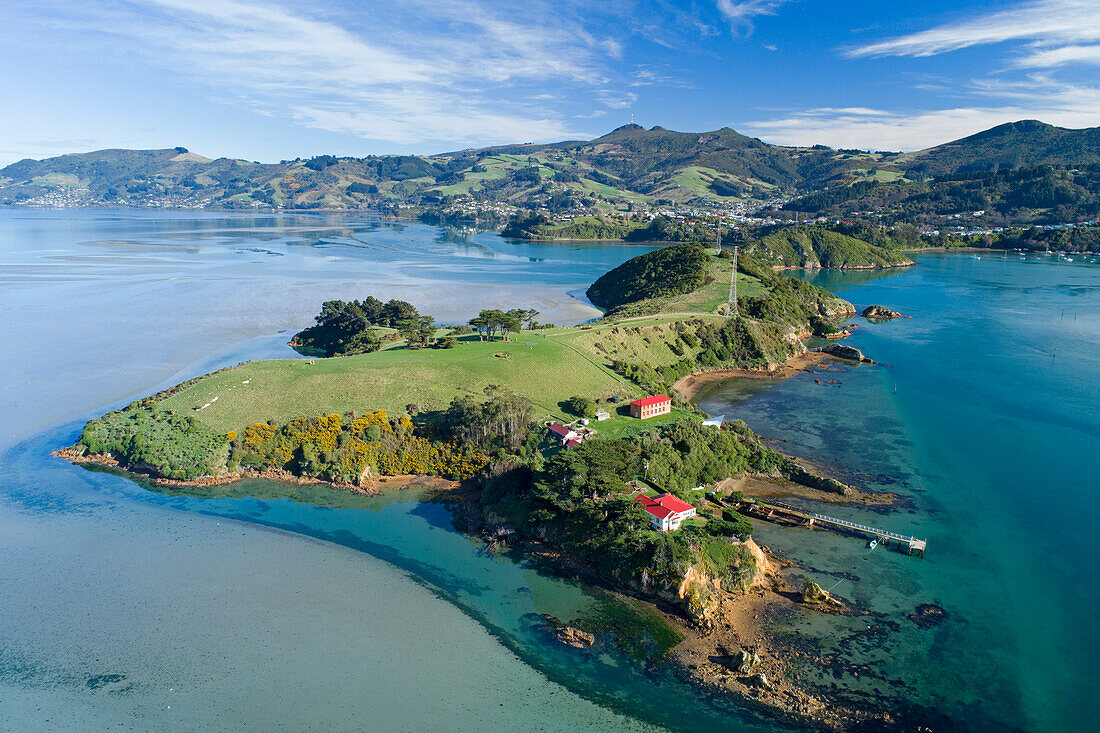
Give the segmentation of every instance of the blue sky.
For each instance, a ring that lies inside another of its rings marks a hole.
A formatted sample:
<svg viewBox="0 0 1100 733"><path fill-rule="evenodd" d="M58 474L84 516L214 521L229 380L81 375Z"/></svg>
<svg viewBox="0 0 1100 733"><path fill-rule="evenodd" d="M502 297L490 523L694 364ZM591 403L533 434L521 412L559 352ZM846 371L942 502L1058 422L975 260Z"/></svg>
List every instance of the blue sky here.
<svg viewBox="0 0 1100 733"><path fill-rule="evenodd" d="M38 0L0 6L0 91L0 162L108 147L186 147L201 154L269 161L317 154L428 153L499 143L594 137L629 121L691 132L727 126L774 143L915 150L1009 121L1033 117L1068 127L1100 126L1100 0L866 2L830 0L628 0L491 2L487 0L319 0L290 3L235 0Z"/></svg>

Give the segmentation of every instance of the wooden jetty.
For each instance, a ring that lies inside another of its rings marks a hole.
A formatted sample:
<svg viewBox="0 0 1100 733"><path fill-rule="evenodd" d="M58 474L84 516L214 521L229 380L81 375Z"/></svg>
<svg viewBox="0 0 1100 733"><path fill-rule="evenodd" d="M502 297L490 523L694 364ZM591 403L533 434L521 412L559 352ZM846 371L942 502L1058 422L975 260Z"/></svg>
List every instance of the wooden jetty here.
<svg viewBox="0 0 1100 733"><path fill-rule="evenodd" d="M856 523L807 511L791 505L776 501L764 502L750 499L746 499L743 503L748 515L770 520L785 519L805 527L826 529L866 537L877 540L879 544L890 547L911 556L916 552L920 557L924 557L927 541Z"/></svg>

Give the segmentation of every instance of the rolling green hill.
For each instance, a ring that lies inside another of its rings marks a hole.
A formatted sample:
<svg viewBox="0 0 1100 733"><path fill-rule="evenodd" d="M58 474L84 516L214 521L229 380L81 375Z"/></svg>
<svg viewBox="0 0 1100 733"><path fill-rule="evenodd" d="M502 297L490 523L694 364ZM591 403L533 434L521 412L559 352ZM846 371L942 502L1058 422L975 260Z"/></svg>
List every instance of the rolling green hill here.
<svg viewBox="0 0 1100 733"><path fill-rule="evenodd" d="M695 134L628 124L593 140L500 146L425 156L314 157L267 164L227 158L211 160L180 147L154 150L108 150L16 162L0 170L0 205L38 204L246 208L340 209L399 205L437 207L457 197L475 197L478 201L562 211L596 211L600 206L637 203L711 206L737 200L765 200L781 196L825 191L831 202L859 200L875 183L904 192L935 177L993 171L1010 171L1029 166L1085 167L1100 164L1100 128L1069 130L1022 120L923 151L908 154L833 149L823 145L789 147L770 145L727 128Z"/></svg>
<svg viewBox="0 0 1100 733"><path fill-rule="evenodd" d="M788 227L752 241L745 248L745 253L770 266L777 267L843 269L873 269L912 265L912 260L893 248L875 244L819 226L805 226L800 228Z"/></svg>
<svg viewBox="0 0 1100 733"><path fill-rule="evenodd" d="M788 202L784 210L842 218L857 217L872 211L886 223L903 221L937 228L953 224L996 226L1067 223L1100 219L1100 162L1073 168L1044 166L947 174L922 182L876 183L865 182L816 193Z"/></svg>

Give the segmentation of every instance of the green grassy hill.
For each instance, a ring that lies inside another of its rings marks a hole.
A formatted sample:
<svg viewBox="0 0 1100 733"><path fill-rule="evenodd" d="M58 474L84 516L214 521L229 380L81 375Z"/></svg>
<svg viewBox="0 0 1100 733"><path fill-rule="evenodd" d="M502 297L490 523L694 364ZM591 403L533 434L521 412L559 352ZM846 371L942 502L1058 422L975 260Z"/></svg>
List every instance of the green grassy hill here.
<svg viewBox="0 0 1100 733"><path fill-rule="evenodd" d="M498 385L529 397L541 415L563 416L562 403L575 394L602 400L615 395L628 401L651 391L615 369L616 364L627 363L663 371L668 378L688 360L689 371L706 367L691 361L717 346L724 347L720 330L731 322L723 316L731 265L729 260L708 255L699 247L689 247L702 256L703 274L699 287L633 303L649 313L640 316L627 313L583 326L518 332L511 341L479 341L475 335L462 336L454 349L408 349L399 341L380 351L349 357L258 361L203 377L164 397L157 408L189 416L218 433L238 431L250 424L272 420L281 425L294 418L351 411L359 415L381 409L393 415L404 414L409 403L429 412L444 409L453 398L465 395L478 398L488 385ZM739 359L729 354L726 365L757 366L784 359L793 352L792 333L809 330L809 316L850 311L851 305L810 285L762 271L768 283L744 272L738 275L741 308L754 311L745 332L759 340ZM790 282L812 294L805 312L776 309L776 321L767 318L774 295L788 287ZM638 421L618 417L600 428L618 434ZM668 388L651 374L643 386Z"/></svg>
<svg viewBox="0 0 1100 733"><path fill-rule="evenodd" d="M796 211L841 218L857 217L871 210L885 223L900 221L940 228L952 225L1017 226L1035 224L1057 224L1100 219L1100 163L1086 166L1066 168L1044 166L947 174L928 181L887 183L859 183L812 194L790 202L784 208L791 212Z"/></svg>
<svg viewBox="0 0 1100 733"><path fill-rule="evenodd" d="M622 437L690 414L680 409L653 421L629 418L626 402L654 392L675 395L672 384L692 372L716 368L766 368L804 350L799 339L827 321L854 313L850 304L810 284L784 276L747 258L738 274L737 316L727 318L725 304L733 262L695 245L680 245L640 255L611 273L619 308L593 324L514 333L511 340L482 341L475 335L462 336L449 348L410 348L404 341L389 341L383 350L351 356L251 362L200 377L87 423L80 444L94 452L111 452L131 466L146 466L165 476L193 478L216 466L222 470L248 458L258 466L296 466L310 476L341 466L335 475L356 481L368 463L380 471L440 470L450 475L470 476L489 460L485 455L414 433L405 413L415 414L429 437L458 399L479 405L492 385L530 400L533 420L568 419L570 399L578 395L601 403L613 417L594 426L603 436ZM376 421L393 435L369 435ZM379 410L402 420L391 422L372 414ZM352 412L362 420L339 417Z"/></svg>
<svg viewBox="0 0 1100 733"><path fill-rule="evenodd" d="M162 407L192 416L222 433L272 419L281 423L293 417L353 411L359 414L381 409L395 415L405 414L407 404L416 404L423 410L441 410L457 395L480 396L487 385L497 384L527 395L544 414L561 414L558 403L577 393L597 397L640 395L641 391L583 354L547 336L555 332L522 332L515 341L482 342L468 335L453 349L407 349L400 346L364 355L311 360L275 360L255 362L204 379L164 400Z"/></svg>
<svg viewBox="0 0 1100 733"><path fill-rule="evenodd" d="M1100 128L1066 130L1030 120L1005 125L927 150L909 154L833 149L826 146L788 147L771 145L726 128L699 134L627 125L592 140L490 147L426 156L369 156L361 158L324 155L269 164L226 158L210 160L179 147L157 150L107 150L36 160L23 160L0 169L0 204L17 204L55 192L75 193L90 205L215 205L220 207L355 208L364 205L437 205L453 196L473 195L501 203L551 205L554 196L568 195L591 206L634 202L714 204L843 187L859 182L904 183L962 171L1012 170L1024 166L1049 165L1079 167L1100 163Z"/></svg>
<svg viewBox="0 0 1100 733"><path fill-rule="evenodd" d="M911 265L913 261L895 249L874 244L818 226L804 226L799 228L789 227L752 241L744 249L745 253L768 265L776 267L843 269L871 269Z"/></svg>

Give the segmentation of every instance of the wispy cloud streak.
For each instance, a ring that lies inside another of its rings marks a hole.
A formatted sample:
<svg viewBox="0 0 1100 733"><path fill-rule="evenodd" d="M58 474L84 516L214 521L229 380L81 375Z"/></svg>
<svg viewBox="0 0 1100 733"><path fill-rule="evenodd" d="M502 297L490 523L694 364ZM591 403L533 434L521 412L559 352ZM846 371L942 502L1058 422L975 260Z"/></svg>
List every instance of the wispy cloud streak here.
<svg viewBox="0 0 1100 733"><path fill-rule="evenodd" d="M977 104L940 109L900 111L859 108L823 108L799 111L769 119L752 121L745 125L745 130L770 142L789 145L827 144L836 147L869 148L883 150L917 150L966 136L1005 122L1026 119L1039 119L1052 124L1075 128L1097 125L1097 111L1100 107L1100 89L1091 86L1061 83L1040 73L1021 81L973 80L970 90Z"/></svg>
<svg viewBox="0 0 1100 733"><path fill-rule="evenodd" d="M753 29L752 18L758 16L775 15L780 7L790 0L717 0L717 7L721 15L730 25L733 32L747 35L751 33Z"/></svg>
<svg viewBox="0 0 1100 733"><path fill-rule="evenodd" d="M923 31L871 43L846 50L846 54L851 57L901 56L924 57L946 53L980 45L993 44L1009 41L1031 41L1036 48L1066 48L1073 44L1100 42L1100 4L1095 0L1039 0L1022 4L1014 8L928 29ZM1065 52L1063 62L1074 60L1095 60L1092 54L1080 54L1075 58L1071 52Z"/></svg>
<svg viewBox="0 0 1100 733"><path fill-rule="evenodd" d="M610 81L608 70L623 49L619 40L591 32L569 13L569 4L530 0L521 8L471 0L411 0L398 4L378 2L341 6L320 4L278 5L250 0L117 0L75 12L69 5L53 19L56 24L91 29L112 39L119 47L211 88L211 98L231 99L258 112L286 116L311 127L406 145L428 142L488 142L563 137L571 132L565 117L550 104L533 100L532 87L557 89L563 94L588 94L597 104Z"/></svg>

